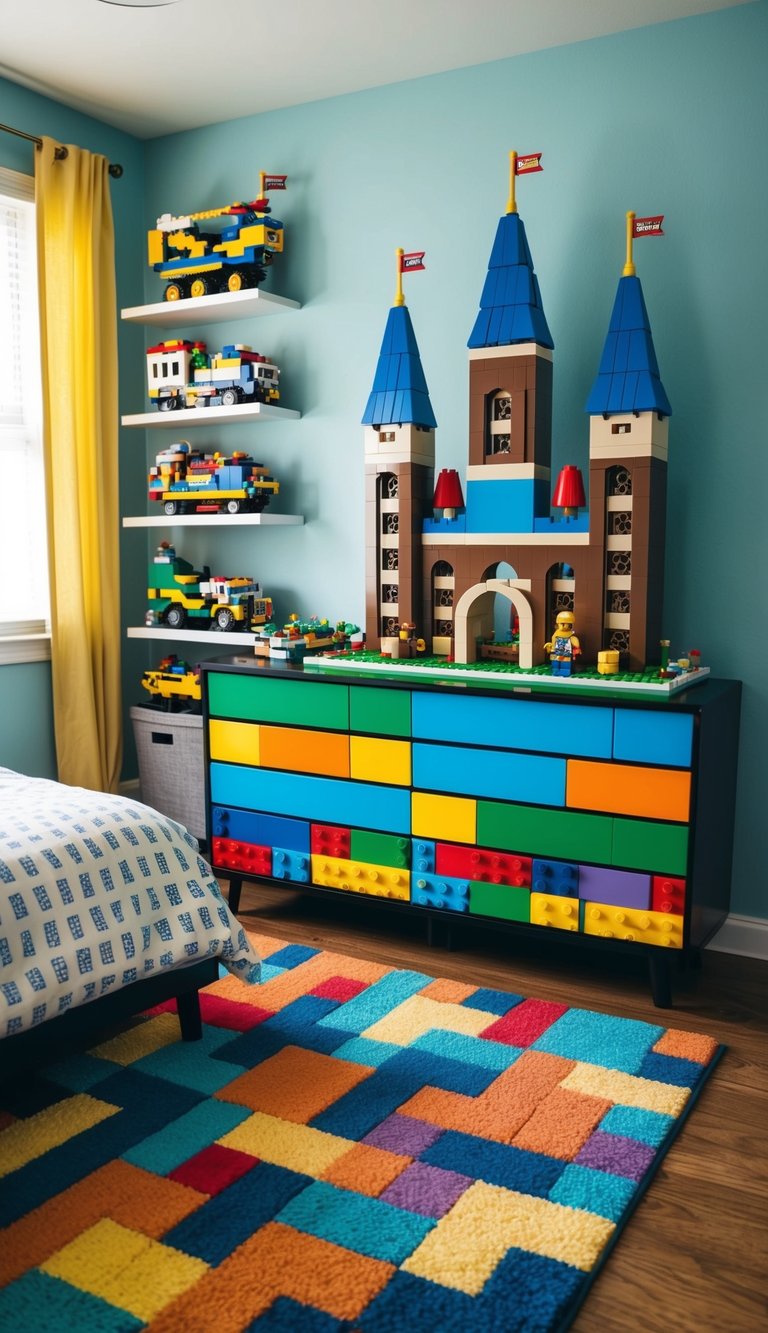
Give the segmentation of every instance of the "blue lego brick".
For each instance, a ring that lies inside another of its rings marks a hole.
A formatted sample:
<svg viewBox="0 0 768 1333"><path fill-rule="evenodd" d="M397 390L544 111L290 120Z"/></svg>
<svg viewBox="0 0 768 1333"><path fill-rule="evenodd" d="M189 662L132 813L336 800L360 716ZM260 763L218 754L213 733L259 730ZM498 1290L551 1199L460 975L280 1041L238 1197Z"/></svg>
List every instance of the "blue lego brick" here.
<svg viewBox="0 0 768 1333"><path fill-rule="evenodd" d="M448 710L442 696L414 690L412 697L412 735L421 740L453 741L458 744L483 745L505 745L511 749L611 759L614 739L613 709L589 705L541 702L518 698L514 700L477 696L453 696Z"/></svg>
<svg viewBox="0 0 768 1333"><path fill-rule="evenodd" d="M335 823L386 832L410 834L410 790L343 780L258 769L216 762L210 768L211 795L214 802L221 804L242 804L277 815L292 815L322 823Z"/></svg>
<svg viewBox="0 0 768 1333"><path fill-rule="evenodd" d="M584 512L574 517L562 518L537 518L534 523L534 533L546 532L552 534L558 533L569 534L589 531L589 515L586 507Z"/></svg>
<svg viewBox="0 0 768 1333"><path fill-rule="evenodd" d="M603 413L625 413L635 411L657 411L666 416L671 415L671 407L661 380L647 312L639 279L635 276L627 276L620 279L597 376L592 386L585 410L592 415Z"/></svg>
<svg viewBox="0 0 768 1333"><path fill-rule="evenodd" d="M436 845L434 841L413 838L412 842L411 859L411 868L414 873L434 873L435 867Z"/></svg>
<svg viewBox="0 0 768 1333"><path fill-rule="evenodd" d="M471 533L529 533L533 531L535 518L549 515L549 487L547 483L530 479L510 479L500 480L469 480L466 485L466 532Z"/></svg>
<svg viewBox="0 0 768 1333"><path fill-rule="evenodd" d="M213 806L212 811L212 821L211 834L263 846L277 846L296 852L310 854L310 825L308 821L284 818L221 806Z"/></svg>
<svg viewBox="0 0 768 1333"><path fill-rule="evenodd" d="M272 878L299 883L308 883L310 878L310 855L282 848L273 847L272 864Z"/></svg>
<svg viewBox="0 0 768 1333"><path fill-rule="evenodd" d="M424 519L422 529L423 533L451 533L466 532L466 510L464 509L457 511L456 519L450 520L445 518L437 519Z"/></svg>
<svg viewBox="0 0 768 1333"><path fill-rule="evenodd" d="M430 791L522 802L536 805L565 806L566 761L559 758L486 749L416 743L412 746L413 787Z"/></svg>
<svg viewBox="0 0 768 1333"><path fill-rule="evenodd" d="M670 766L689 767L692 761L694 719L693 715L650 710L633 710L617 708L615 712L613 748L613 758L621 760Z"/></svg>
<svg viewBox="0 0 768 1333"><path fill-rule="evenodd" d="M469 881L456 878L413 873L411 879L411 902L415 905L467 913L469 909Z"/></svg>
<svg viewBox="0 0 768 1333"><path fill-rule="evenodd" d="M523 222L518 213L502 215L498 223L480 303L480 308L468 341L469 348L533 341L549 348L554 346L543 309L539 285L535 274Z"/></svg>
<svg viewBox="0 0 768 1333"><path fill-rule="evenodd" d="M407 307L399 306L390 309L374 377L373 385L362 419L363 424L374 425L410 422L433 429L436 424L417 344Z"/></svg>
<svg viewBox="0 0 768 1333"><path fill-rule="evenodd" d="M541 859L534 859L532 863L532 891L574 897L578 896L579 872L579 866L575 864Z"/></svg>

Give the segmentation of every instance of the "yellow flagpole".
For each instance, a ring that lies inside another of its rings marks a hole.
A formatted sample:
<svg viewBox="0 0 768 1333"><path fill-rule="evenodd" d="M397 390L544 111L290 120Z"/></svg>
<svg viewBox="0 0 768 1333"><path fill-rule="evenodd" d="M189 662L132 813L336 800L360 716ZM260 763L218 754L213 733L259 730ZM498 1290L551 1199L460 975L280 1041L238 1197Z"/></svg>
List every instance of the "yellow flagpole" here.
<svg viewBox="0 0 768 1333"><path fill-rule="evenodd" d="M397 280L396 293L394 303L395 307L405 305L402 282L402 257L405 251L399 247L396 251Z"/></svg>
<svg viewBox="0 0 768 1333"><path fill-rule="evenodd" d="M629 210L626 215L626 260L623 271L623 276L633 276L637 273L633 259L633 225L636 214Z"/></svg>
<svg viewBox="0 0 768 1333"><path fill-rule="evenodd" d="M260 171L260 188L259 197L264 199L265 183L265 178L266 174L264 171Z"/></svg>
<svg viewBox="0 0 768 1333"><path fill-rule="evenodd" d="M509 194L506 210L507 214L518 212L515 197L515 182L516 172L517 154L514 150L509 153L510 161L510 171Z"/></svg>

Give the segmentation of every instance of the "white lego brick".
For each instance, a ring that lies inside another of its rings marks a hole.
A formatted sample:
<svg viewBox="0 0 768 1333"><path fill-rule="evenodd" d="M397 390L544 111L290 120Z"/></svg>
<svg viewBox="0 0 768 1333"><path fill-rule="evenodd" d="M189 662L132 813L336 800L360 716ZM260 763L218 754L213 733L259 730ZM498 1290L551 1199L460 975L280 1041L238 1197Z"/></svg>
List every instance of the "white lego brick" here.
<svg viewBox="0 0 768 1333"><path fill-rule="evenodd" d="M553 351L533 342L520 344L508 344L496 347L472 348L468 350L468 358L471 361L536 355L544 360L553 361Z"/></svg>
<svg viewBox="0 0 768 1333"><path fill-rule="evenodd" d="M633 505L633 499L632 495L615 495L607 497L606 509L611 512L631 512Z"/></svg>
<svg viewBox="0 0 768 1333"><path fill-rule="evenodd" d="M466 481L531 480L544 480L549 481L551 477L551 468L532 463L509 463L507 464L479 465L469 465L466 470Z"/></svg>
<svg viewBox="0 0 768 1333"><path fill-rule="evenodd" d="M606 591L628 591L631 587L631 575L621 575L611 574L606 577Z"/></svg>
<svg viewBox="0 0 768 1333"><path fill-rule="evenodd" d="M611 534L606 537L605 548L608 551L625 551L630 552L632 548L632 541L631 534Z"/></svg>

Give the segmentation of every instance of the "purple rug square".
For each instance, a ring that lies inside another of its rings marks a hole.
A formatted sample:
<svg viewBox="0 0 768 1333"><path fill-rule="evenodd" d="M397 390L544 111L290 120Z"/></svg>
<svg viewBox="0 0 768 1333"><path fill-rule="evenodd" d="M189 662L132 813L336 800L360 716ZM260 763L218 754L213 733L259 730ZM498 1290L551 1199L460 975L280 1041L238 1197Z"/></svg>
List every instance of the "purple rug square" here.
<svg viewBox="0 0 768 1333"><path fill-rule="evenodd" d="M626 1177L638 1182L645 1173L655 1156L655 1149L634 1139L608 1134L597 1129L584 1145L575 1159L577 1164Z"/></svg>
<svg viewBox="0 0 768 1333"><path fill-rule="evenodd" d="M473 1178L417 1161L407 1168L379 1197L384 1201L400 1208L429 1217L440 1218L449 1210L464 1191L474 1182Z"/></svg>
<svg viewBox="0 0 768 1333"><path fill-rule="evenodd" d="M443 1133L442 1129L412 1117L393 1113L362 1139L363 1143L372 1145L405 1156L417 1157L420 1153L433 1144Z"/></svg>

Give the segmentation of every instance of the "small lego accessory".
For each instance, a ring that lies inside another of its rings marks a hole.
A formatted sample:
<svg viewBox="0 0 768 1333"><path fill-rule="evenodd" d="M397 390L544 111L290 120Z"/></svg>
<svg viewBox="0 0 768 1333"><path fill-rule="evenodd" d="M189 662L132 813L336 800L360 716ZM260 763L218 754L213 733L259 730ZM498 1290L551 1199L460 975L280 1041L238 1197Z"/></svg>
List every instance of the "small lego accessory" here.
<svg viewBox="0 0 768 1333"><path fill-rule="evenodd" d="M586 505L586 496L581 471L576 465L565 465L561 470L556 485L552 500L552 507L557 508L562 508L562 518L574 517L578 515L578 510Z"/></svg>
<svg viewBox="0 0 768 1333"><path fill-rule="evenodd" d="M573 614L568 611L560 611L556 617L556 625L552 640L545 643L544 650L550 654L551 670L553 675L571 676L572 672L573 661L581 652L579 640L574 631L574 621Z"/></svg>

